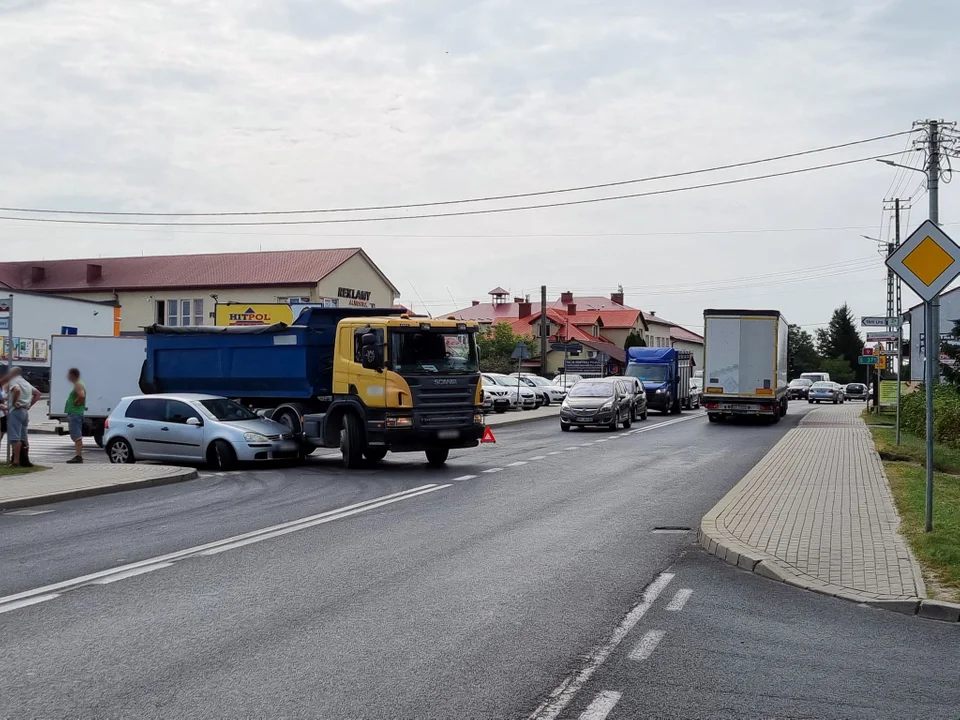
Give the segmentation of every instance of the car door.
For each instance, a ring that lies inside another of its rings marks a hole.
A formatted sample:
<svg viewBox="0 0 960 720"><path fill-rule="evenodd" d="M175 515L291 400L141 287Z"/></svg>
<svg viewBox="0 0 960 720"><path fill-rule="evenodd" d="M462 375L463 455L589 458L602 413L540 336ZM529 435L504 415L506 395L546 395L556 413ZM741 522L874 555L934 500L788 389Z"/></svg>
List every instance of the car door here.
<svg viewBox="0 0 960 720"><path fill-rule="evenodd" d="M161 439L159 442L166 448L164 452L169 457L191 461L199 461L203 459L204 421L197 410L184 401L169 399L165 401L164 420L160 428ZM191 417L200 422L196 425L187 422Z"/></svg>
<svg viewBox="0 0 960 720"><path fill-rule="evenodd" d="M164 400L156 398L140 398L132 401L126 411L124 418L123 436L131 443L135 458L153 458L161 451L161 428L164 418Z"/></svg>

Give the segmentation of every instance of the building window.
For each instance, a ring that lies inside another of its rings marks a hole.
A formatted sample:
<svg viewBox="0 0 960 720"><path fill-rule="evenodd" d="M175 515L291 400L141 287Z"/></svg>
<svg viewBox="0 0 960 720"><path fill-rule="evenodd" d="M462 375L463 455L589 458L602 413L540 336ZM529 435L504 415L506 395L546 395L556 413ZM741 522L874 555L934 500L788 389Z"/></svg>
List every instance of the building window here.
<svg viewBox="0 0 960 720"><path fill-rule="evenodd" d="M308 304L312 301L309 296L292 296L288 297L278 297L277 302L291 305L296 304Z"/></svg>
<svg viewBox="0 0 960 720"><path fill-rule="evenodd" d="M204 325L203 303L202 299L185 299L181 300L167 300L166 305L167 325L173 327L180 326L184 327Z"/></svg>

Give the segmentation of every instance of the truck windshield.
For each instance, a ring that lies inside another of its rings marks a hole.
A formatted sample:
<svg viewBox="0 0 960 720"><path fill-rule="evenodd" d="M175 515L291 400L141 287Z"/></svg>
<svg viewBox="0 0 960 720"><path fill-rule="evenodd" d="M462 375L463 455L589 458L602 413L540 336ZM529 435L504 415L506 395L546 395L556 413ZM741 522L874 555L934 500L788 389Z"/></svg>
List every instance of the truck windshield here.
<svg viewBox="0 0 960 720"><path fill-rule="evenodd" d="M425 331L393 332L390 341L392 364L392 369L398 372L457 373L473 373L479 370L474 333L441 332L435 330Z"/></svg>
<svg viewBox="0 0 960 720"><path fill-rule="evenodd" d="M636 377L645 382L664 382L667 380L668 366L661 364L631 363L627 365L626 376Z"/></svg>

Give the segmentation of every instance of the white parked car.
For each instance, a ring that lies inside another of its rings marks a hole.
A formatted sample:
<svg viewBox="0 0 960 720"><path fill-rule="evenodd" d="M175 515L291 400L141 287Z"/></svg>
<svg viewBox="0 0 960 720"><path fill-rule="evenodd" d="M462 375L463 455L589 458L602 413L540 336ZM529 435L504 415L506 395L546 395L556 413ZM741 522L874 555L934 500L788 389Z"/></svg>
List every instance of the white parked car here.
<svg viewBox="0 0 960 720"><path fill-rule="evenodd" d="M566 397L567 393L567 389L559 385L555 384L543 377L534 375L522 375L521 379L536 390L542 392L544 397L543 405L549 405L552 403L561 403Z"/></svg>
<svg viewBox="0 0 960 720"><path fill-rule="evenodd" d="M583 378L579 375L566 373L555 376L552 382L567 391L574 385Z"/></svg>
<svg viewBox="0 0 960 720"><path fill-rule="evenodd" d="M491 409L497 413L502 413L509 409L517 406L516 395L506 388L502 386L494 379L485 374L481 376L484 405L484 409Z"/></svg>
<svg viewBox="0 0 960 720"><path fill-rule="evenodd" d="M513 407L519 407L525 410L535 409L537 406L537 395L534 390L521 382L518 387L517 377L512 378L506 375L491 373L485 373L482 377L491 379L502 388L507 389L510 393Z"/></svg>

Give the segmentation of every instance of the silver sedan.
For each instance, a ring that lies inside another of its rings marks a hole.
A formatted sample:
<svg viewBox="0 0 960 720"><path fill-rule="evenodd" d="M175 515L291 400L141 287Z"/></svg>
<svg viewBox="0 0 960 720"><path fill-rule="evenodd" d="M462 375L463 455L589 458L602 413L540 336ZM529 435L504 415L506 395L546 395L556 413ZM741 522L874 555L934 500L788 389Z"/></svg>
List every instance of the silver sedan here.
<svg viewBox="0 0 960 720"><path fill-rule="evenodd" d="M123 398L106 421L104 441L106 452L111 463L132 463L138 460L156 460L207 464L220 469L226 469L238 463L300 457L300 446L287 426L259 416L236 402L222 397L200 394L158 394Z"/></svg>

